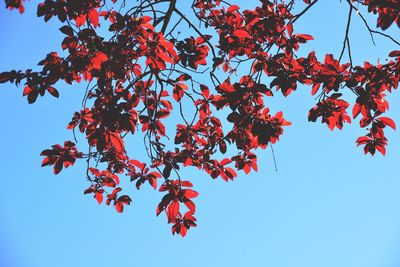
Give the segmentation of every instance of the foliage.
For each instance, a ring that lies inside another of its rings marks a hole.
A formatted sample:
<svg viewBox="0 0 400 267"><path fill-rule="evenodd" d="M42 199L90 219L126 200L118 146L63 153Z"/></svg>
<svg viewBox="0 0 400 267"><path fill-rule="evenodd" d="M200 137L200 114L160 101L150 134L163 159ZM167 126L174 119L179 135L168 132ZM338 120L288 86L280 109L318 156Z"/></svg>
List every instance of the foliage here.
<svg viewBox="0 0 400 267"><path fill-rule="evenodd" d="M121 195L120 178L125 173L139 190L144 183L164 193L155 214L165 213L173 232L185 236L187 230L196 225L194 198L198 196L191 182L180 177L179 171L182 167L193 166L208 173L213 179L234 180L240 170L246 174L257 170L257 157L254 152L258 148L264 149L278 141L286 126L290 125L280 110L274 115L264 103L264 97L272 97L275 90L287 97L301 85L310 86L312 95L317 95L318 103L309 111L309 120L314 122L320 119L332 130L359 118L360 127L366 129L366 134L355 141L363 147L365 152L374 155L376 151L385 154L387 143L384 131L386 127L396 128L394 121L383 115L390 106L384 97L399 85L400 73L400 51L391 51L388 63L376 65L366 62L361 66L353 65L350 49L349 30L352 14L356 12L372 36L381 35L398 44L394 38L382 31L394 25L400 26L400 0L346 0L349 12L342 52L338 58L329 53L320 61L314 51L303 57L296 56L301 46L314 39L311 35L296 33L293 25L316 4L318 0L277 1L261 0L257 8L241 11L240 7L221 0L194 0L191 5L192 13L182 11L175 0L142 0L125 2L121 0L46 0L38 5L37 15L45 20L56 19L64 23L60 30L65 36L61 45L65 57L51 51L40 63L42 70L10 71L0 73L0 83L10 82L17 85L24 84L23 94L31 104L47 94L60 97L55 85L61 81L70 84L83 81L89 84L84 96L82 109L74 114L67 128L81 133L86 137L89 147L86 153L80 152L72 140L43 151L43 166L52 166L55 174L74 164L77 159L87 161L86 178L91 184L83 193L93 195L99 204L113 205L119 213L133 201L128 195ZM131 135L143 138L148 159L129 156L124 140ZM377 30L372 28L362 14L364 5L369 13L377 14ZM181 118L172 140L168 137L174 129L167 128L166 117ZM24 0L6 0L6 7L24 12ZM356 95L355 103L348 103L342 95L343 90ZM347 51L350 62L342 63L343 54ZM294 14L295 6L303 7L300 12ZM248 73L236 79L235 73ZM206 36L203 29L215 32ZM183 112L188 105L194 111Z"/></svg>

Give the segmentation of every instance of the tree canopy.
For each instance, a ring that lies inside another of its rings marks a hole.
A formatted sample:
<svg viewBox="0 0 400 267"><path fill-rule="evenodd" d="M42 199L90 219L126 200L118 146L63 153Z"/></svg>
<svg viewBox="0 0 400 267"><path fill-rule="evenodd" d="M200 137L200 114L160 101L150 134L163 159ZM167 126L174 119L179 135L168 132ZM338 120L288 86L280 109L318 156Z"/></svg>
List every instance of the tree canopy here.
<svg viewBox="0 0 400 267"><path fill-rule="evenodd" d="M49 52L39 64L40 70L13 70L0 73L0 83L24 84L23 94L31 104L48 95L58 98L61 81L67 84L85 82L87 86L82 98L82 108L74 113L66 128L72 131L73 141L69 140L42 151L42 166L52 166L55 174L73 165L77 159L86 161L87 170L84 176L90 185L83 193L93 195L99 204L113 205L119 213L132 202L131 197L122 192L126 180L133 182L138 190L146 183L163 194L155 214L165 213L173 232L185 236L188 229L196 225L194 198L198 196L189 177L181 177L179 170L184 167L194 167L205 172L214 179L233 180L239 171L248 174L258 169L256 150L273 146L291 123L284 118L282 111L272 112L263 100L280 93L286 97L303 85L309 88L317 103L309 110L308 119L313 122L322 121L330 130L339 129L356 119L366 133L355 141L357 146L362 146L365 154L385 153L388 142L384 132L387 127L396 129L395 122L384 114L390 108L385 96L398 86L400 77L400 50L389 51L386 63L353 64L350 37L350 24L356 18L362 21L373 42L376 35L400 46L400 42L386 32L387 28L400 28L400 1L347 0L348 16L340 55L317 55L316 51L302 53L301 45L314 40L313 36L295 31L295 23L309 13L319 0L288 1L280 0L261 0L251 9L242 10L240 1L233 3L221 0L196 0L189 2L174 0L139 0L135 1L107 0L46 0L37 6L37 15L45 20L58 19L64 25L59 29L65 36L61 44L62 52ZM146 154L139 155L125 145L126 138L133 138L144 145ZM6 0L6 7L24 12L24 0ZM367 12L376 14L376 28L363 16ZM88 145L77 146L80 136L85 136Z"/></svg>

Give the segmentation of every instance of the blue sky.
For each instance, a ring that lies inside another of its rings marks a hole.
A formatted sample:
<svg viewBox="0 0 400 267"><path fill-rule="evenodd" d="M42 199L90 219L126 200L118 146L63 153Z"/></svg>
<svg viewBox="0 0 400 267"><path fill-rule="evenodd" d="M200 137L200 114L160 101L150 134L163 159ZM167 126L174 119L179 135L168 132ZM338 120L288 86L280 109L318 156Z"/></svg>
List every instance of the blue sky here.
<svg viewBox="0 0 400 267"><path fill-rule="evenodd" d="M206 266L337 267L394 267L400 265L400 152L400 137L397 132L388 130L389 147L386 156L364 156L362 150L355 147L355 139L364 133L356 124L346 125L342 131L330 131L325 125L307 122L307 112L315 104L309 88L301 87L287 99L279 96L266 100L273 111L283 110L285 117L293 123L274 147L279 171L275 173L271 150L258 151L260 171L247 176L241 173L234 182L226 183L190 169L184 171L184 175L192 180L200 194L197 200L198 227L191 230L184 239L171 235L165 216L155 217L155 207L163 195L144 186L140 192L130 187L133 203L122 215L115 212L113 208L98 205L94 199L82 194L87 185L84 179L84 167L82 163L54 177L50 168L40 168L40 150L73 137L65 128L74 111L79 109L83 85L59 85L60 99L46 97L29 106L20 89L7 84L0 87L0 111L2 151L0 158L2 192L0 196L0 267L139 266L157 267L189 264L194 267ZM62 37L58 30L60 25L53 21L45 24L42 19L35 18L34 1L29 1L25 15L5 11L3 1L0 5L0 58L0 70L33 68L50 51L61 51L59 44ZM339 55L344 34L347 11L346 1L332 0L318 3L307 17L302 18L296 28L298 32L312 34L316 39L305 46L303 51L316 50L319 56L329 53ZM377 36L377 47L372 46L367 32L358 18L354 15L351 30L351 38L354 61L359 64L366 60L376 63L378 58L383 58L394 46ZM400 102L396 92L389 98L391 105L389 114L399 123ZM256 5L257 1L247 1L248 6ZM399 34L399 29L393 29L393 33ZM131 150L137 149L132 141Z"/></svg>

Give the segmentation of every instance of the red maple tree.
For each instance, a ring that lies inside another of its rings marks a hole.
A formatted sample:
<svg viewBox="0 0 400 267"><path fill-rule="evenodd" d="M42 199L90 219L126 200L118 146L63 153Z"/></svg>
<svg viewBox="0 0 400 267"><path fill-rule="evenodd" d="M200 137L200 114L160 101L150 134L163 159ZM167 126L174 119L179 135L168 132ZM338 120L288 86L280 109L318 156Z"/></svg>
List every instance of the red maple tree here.
<svg viewBox="0 0 400 267"><path fill-rule="evenodd" d="M65 25L59 29L65 36L61 45L64 56L52 51L40 62L41 70L14 70L0 73L0 83L10 82L17 85L24 84L23 94L31 104L47 94L58 97L57 83L63 81L68 84L81 81L89 83L84 93L82 109L76 112L66 127L74 132L78 131L86 136L89 149L85 152L79 152L74 142L66 141L42 152L43 159L42 166L53 166L55 174L73 165L78 158L87 162L86 178L91 185L83 193L93 195L99 204L113 205L119 213L132 201L129 195L121 195L120 176L127 175L139 190L146 183L164 194L156 209L156 214L165 213L174 233L185 236L187 230L196 225L194 198L198 196L191 182L181 177L179 171L182 167L193 166L208 173L213 179L234 180L240 170L246 174L257 170L257 157L254 151L258 148L264 149L278 141L286 126L290 125L280 110L274 115L264 103L264 97L272 97L276 90L288 97L300 84L309 86L313 95L317 95L318 103L309 111L309 120L314 122L320 119L332 130L359 118L360 127L366 129L366 134L357 139L355 143L364 147L364 152L374 155L376 151L385 154L387 142L384 131L386 127L396 128L394 121L384 115L390 106L384 97L398 86L400 77L400 51L390 51L388 63L375 65L367 62L360 66L353 65L350 48L349 29L353 12L357 14L371 35L380 35L399 45L397 40L383 31L394 25L400 26L400 0L346 0L349 12L341 54L336 58L331 54L325 55L321 61L314 51L303 57L296 56L301 46L314 38L310 35L295 32L293 24L319 1L309 0L261 0L255 8L242 11L240 7L222 0L194 0L191 4L191 13L187 14L177 7L177 0L142 0L131 3L121 0L46 0L37 6L37 15L45 20L58 19ZM123 140L132 135L143 139L147 154L138 159L129 156ZM24 12L24 0L5 0L6 7ZM377 13L377 29L369 25L362 12ZM165 119L170 116L182 121L173 129L168 129ZM356 96L355 103L350 103L343 99L342 91L349 91ZM342 59L347 50L349 62L343 64ZM193 111L184 112L183 106L192 106ZM214 31L214 35L203 34L205 27L209 31ZM301 11L295 12L294 5L302 7ZM233 73L247 73L236 78Z"/></svg>

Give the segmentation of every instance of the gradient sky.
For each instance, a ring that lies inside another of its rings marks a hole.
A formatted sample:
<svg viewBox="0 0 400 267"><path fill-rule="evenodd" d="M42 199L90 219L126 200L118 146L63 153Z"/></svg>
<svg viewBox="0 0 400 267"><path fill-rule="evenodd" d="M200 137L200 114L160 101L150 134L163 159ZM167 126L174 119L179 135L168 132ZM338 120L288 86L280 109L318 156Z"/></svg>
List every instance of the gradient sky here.
<svg viewBox="0 0 400 267"><path fill-rule="evenodd" d="M315 103L309 88L301 87L287 99L279 96L266 100L273 112L283 110L285 117L293 123L274 147L279 171L274 170L271 150L258 151L260 171L247 176L241 173L234 182L225 183L221 180L214 180L192 169L184 170L184 176L192 180L200 196L196 199L198 227L190 230L184 239L172 235L164 215L156 218L154 209L163 195L146 186L139 191L130 186L133 203L121 216L112 207L100 206L92 197L82 195L86 186L83 163L54 176L50 168L41 168L39 151L73 137L65 128L74 111L80 109L82 85L67 86L63 84L58 86L61 96L57 99L47 96L30 106L22 95L22 88L7 84L0 87L0 111L2 151L0 157L0 179L3 189L0 195L0 267L17 267L146 266L150 267L167 266L292 267L400 267L400 135L388 128L389 147L386 156L364 156L362 149L355 147L355 139L365 133L356 125L345 125L343 131L330 131L324 124L307 122L307 112ZM59 44L63 36L57 30L60 26L55 20L47 23L35 17L35 1L28 1L25 15L6 11L2 0L0 6L0 71L32 68L50 51L61 51ZM316 39L305 46L303 51L316 50L320 57L327 53L339 54L344 34L347 11L346 1L326 0L319 3L295 27L297 32L312 34ZM359 18L355 14L351 28L351 39L354 61L360 65L365 59L375 63L379 57L382 61L394 47L387 41L377 37L377 47L373 46ZM400 101L395 92L389 99L391 104L390 115L399 123ZM127 147L135 154L136 145L132 142ZM246 1L247 6L255 5L258 1ZM399 36L399 28L391 31Z"/></svg>

